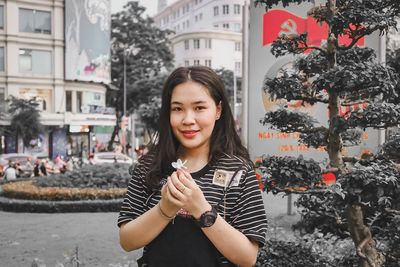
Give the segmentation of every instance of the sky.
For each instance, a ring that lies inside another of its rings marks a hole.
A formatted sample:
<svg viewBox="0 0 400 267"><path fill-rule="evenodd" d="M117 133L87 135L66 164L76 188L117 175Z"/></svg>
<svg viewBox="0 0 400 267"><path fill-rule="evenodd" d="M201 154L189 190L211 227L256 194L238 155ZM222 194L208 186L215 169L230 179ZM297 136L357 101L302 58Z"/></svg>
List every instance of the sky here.
<svg viewBox="0 0 400 267"><path fill-rule="evenodd" d="M146 7L146 14L150 16L152 16L156 14L157 12L157 5L158 1L156 0L139 0L140 5ZM123 9L123 6L130 0L112 0L111 3L111 9L112 13L118 12L119 11ZM170 4L176 1L177 0L168 0L167 3Z"/></svg>

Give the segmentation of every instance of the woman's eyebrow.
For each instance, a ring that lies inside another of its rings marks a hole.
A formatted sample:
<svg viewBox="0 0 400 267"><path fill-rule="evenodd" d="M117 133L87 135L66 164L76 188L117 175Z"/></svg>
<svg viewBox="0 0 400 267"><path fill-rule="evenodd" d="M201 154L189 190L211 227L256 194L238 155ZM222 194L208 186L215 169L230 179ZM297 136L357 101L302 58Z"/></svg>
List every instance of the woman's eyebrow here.
<svg viewBox="0 0 400 267"><path fill-rule="evenodd" d="M204 104L207 102L203 100L198 100L200 101L196 101L189 104L193 105ZM171 105L182 105L184 104L178 101L173 101L172 100Z"/></svg>

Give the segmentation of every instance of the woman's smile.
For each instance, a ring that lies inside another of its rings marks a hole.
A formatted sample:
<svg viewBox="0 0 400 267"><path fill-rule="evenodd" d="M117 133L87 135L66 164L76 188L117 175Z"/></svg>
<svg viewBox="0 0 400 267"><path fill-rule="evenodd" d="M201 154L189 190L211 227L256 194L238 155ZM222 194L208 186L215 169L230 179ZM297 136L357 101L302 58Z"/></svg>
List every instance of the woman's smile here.
<svg viewBox="0 0 400 267"><path fill-rule="evenodd" d="M181 131L184 137L190 139L195 138L196 136L199 131L197 130L184 130L186 131Z"/></svg>

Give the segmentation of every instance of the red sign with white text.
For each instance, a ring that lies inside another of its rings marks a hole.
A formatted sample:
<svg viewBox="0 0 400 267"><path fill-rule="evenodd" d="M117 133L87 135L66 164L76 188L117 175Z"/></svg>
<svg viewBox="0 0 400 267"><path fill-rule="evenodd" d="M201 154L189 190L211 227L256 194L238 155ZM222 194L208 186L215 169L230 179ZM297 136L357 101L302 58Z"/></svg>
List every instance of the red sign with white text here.
<svg viewBox="0 0 400 267"><path fill-rule="evenodd" d="M263 15L263 46L271 44L274 41L280 36L284 34L288 36L293 35L297 35L308 32L307 41L308 45L319 46L324 41L325 41L328 35L328 27L326 23L319 23L313 18L309 16L305 18L297 16L285 10L271 10ZM339 45L348 45L351 43L351 39L347 35L343 35L338 38ZM365 41L363 36L355 45L361 46L365 46Z"/></svg>

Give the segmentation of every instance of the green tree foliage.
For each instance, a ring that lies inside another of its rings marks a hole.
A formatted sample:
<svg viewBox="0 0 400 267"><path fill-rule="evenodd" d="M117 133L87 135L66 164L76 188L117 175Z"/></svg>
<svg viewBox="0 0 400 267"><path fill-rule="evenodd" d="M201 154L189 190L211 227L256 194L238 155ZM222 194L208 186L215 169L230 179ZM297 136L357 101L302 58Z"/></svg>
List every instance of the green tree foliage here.
<svg viewBox="0 0 400 267"><path fill-rule="evenodd" d="M272 99L298 100L311 105L319 103L325 104L329 110L329 118L326 124L319 124L309 115L284 108L266 114L260 123L284 132L300 132L300 141L308 146L326 149L329 159L329 164L318 170L314 161L284 157L266 157L257 163L263 174L267 190L276 193L281 192L302 194L298 202L303 208L303 218L307 227L316 227L353 240L359 260L359 266L399 266L400 259L394 251L400 251L400 239L397 226L393 226L400 215L400 179L398 155L387 147L399 147L399 139L386 145L378 155L366 155L362 159L343 157L344 146L354 145L361 136L360 131L366 128L383 129L400 125L399 90L399 72L393 67L378 63L374 51L369 48L355 46L358 40L375 32L385 33L391 28L396 26L396 18L400 10L400 2L395 0L328 0L308 11L308 15L328 26L327 42L319 46L310 46L307 42L307 33L280 36L272 45L271 51L276 57L290 54L298 56L294 64L294 71L286 72L280 77L265 80L264 89ZM286 5L311 1L303 0L255 0L256 4L264 6L267 10L278 4ZM316 175L320 177L326 172L334 172L338 178L336 184L329 186L316 179ZM365 108L352 110L342 117L339 111L341 106L353 107L357 104L363 104ZM352 41L348 44L339 44L338 38L347 34ZM378 250L375 239L384 244Z"/></svg>
<svg viewBox="0 0 400 267"><path fill-rule="evenodd" d="M241 103L241 92L242 92L241 88L241 84L242 82L241 77L234 76L234 71L223 68L219 68L214 70L219 76L222 80L224 84L229 98L229 102L231 103L233 109L234 95L234 89L235 91L234 84L234 79L236 79L236 89L237 97L236 101Z"/></svg>
<svg viewBox="0 0 400 267"><path fill-rule="evenodd" d="M138 108L140 104L144 103L148 100L147 93L143 88L137 86L136 82L142 80L149 79L163 71L168 70L173 67L173 55L170 49L170 40L166 37L173 32L166 30L162 30L156 27L152 18L148 17L144 17L145 8L141 6L135 1L131 1L124 6L124 10L112 15L112 29L111 33L112 59L112 82L120 91L110 91L108 99L110 105L116 107L116 111L122 111L123 103L124 64L124 56L125 54L126 65L127 109L131 111Z"/></svg>
<svg viewBox="0 0 400 267"><path fill-rule="evenodd" d="M37 108L38 104L35 98L29 100L21 99L11 96L8 101L9 103L9 108L8 110L11 116L10 134L14 134L16 136L21 137L25 146L28 146L30 141L33 139L37 139L42 132L44 131L44 127L40 121L40 112Z"/></svg>
<svg viewBox="0 0 400 267"><path fill-rule="evenodd" d="M159 111L161 107L161 94L164 82L167 78L167 74L160 74L149 79L141 80L136 82L135 86L142 88L144 94L141 96L146 98L139 106L137 112L140 116L140 120L145 124L146 129L149 136L153 136L158 130L159 116Z"/></svg>

